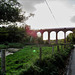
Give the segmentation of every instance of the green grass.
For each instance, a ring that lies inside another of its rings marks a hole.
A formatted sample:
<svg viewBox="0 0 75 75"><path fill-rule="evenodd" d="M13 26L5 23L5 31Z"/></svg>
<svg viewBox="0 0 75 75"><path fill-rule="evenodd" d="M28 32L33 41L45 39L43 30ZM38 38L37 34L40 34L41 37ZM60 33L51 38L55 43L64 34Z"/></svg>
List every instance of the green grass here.
<svg viewBox="0 0 75 75"><path fill-rule="evenodd" d="M6 47L6 45L2 44L0 44L0 49L5 49Z"/></svg>
<svg viewBox="0 0 75 75"><path fill-rule="evenodd" d="M0 44L0 49L12 48L23 48L24 44L18 43L6 43L9 45L4 44Z"/></svg>
<svg viewBox="0 0 75 75"><path fill-rule="evenodd" d="M52 47L42 47L42 61L41 59L42 65L44 61L46 63L42 66L41 67L37 66L41 64L37 64L41 62L39 62L39 51L40 53L39 47L35 46L30 47L32 46L25 46L24 48L17 52L12 55L8 55L6 58L6 75L12 75L10 74L15 75L27 75L25 74L30 75L34 75L36 74L27 74L30 72L31 73L33 69L33 72L36 71L38 72L36 75L38 74L39 75L40 70L43 74L43 71L41 71L45 69L42 67L46 64L50 66L46 66L49 67L51 66L53 69L55 67L56 69L56 66L53 66L54 61L55 62L57 63L60 58L62 58L62 60L60 61L59 65L60 64L62 63L60 62L64 60L63 59L65 59L65 58L69 53L70 49L67 49L67 51L63 51L61 47L62 46L59 46L60 50L60 54L57 50L57 48L55 45L54 50L53 57L52 54ZM50 72L54 74L55 71L58 72L54 69L52 70L55 70ZM58 63L57 65L59 66ZM61 57L63 56L63 58ZM1 58L0 60L1 62ZM51 63L49 62L53 62ZM1 67L0 69L1 71ZM57 57L54 57L55 56Z"/></svg>
<svg viewBox="0 0 75 75"><path fill-rule="evenodd" d="M9 47L12 48L10 47L17 48L22 48L24 45L20 43L8 43L8 47Z"/></svg>

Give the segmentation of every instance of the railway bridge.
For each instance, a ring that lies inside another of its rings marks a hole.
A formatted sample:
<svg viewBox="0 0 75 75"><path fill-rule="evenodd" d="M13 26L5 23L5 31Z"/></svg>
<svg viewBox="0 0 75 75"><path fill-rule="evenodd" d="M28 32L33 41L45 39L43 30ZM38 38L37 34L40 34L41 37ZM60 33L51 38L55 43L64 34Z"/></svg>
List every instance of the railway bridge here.
<svg viewBox="0 0 75 75"><path fill-rule="evenodd" d="M66 43L66 32L68 31L72 31L72 33L75 29L75 27L62 28L56 28L44 29L36 30L32 30L31 31L30 26L26 26L25 28L28 35L32 36L33 37L37 37L37 33L40 32L41 34L42 40L43 38L43 36L44 32L48 32L48 41L50 45L50 33L53 31L57 32L56 33L56 43L58 43L58 33L59 31L63 31L64 33L64 43Z"/></svg>

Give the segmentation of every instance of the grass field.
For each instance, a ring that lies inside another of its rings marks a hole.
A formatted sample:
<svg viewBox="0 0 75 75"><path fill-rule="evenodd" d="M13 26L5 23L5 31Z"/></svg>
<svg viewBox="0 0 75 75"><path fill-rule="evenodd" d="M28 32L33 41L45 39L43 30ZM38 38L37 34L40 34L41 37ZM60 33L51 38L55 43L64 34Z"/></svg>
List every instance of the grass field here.
<svg viewBox="0 0 75 75"><path fill-rule="evenodd" d="M46 75L53 75L57 74L58 75L59 71L59 69L65 67L63 66L64 64L64 59L65 61L71 49L69 46L68 48L64 50L64 48L60 46L59 45L60 49L59 48L60 52L57 51L57 46L54 47L54 51L52 56L52 47L46 47L48 46L42 47L42 58L41 63L39 59L40 49L38 46L32 46L28 45L30 46L25 46L24 48L17 52L12 55L8 55L6 58L6 75L41 75L39 74L43 75L41 74ZM1 62L1 58L0 60ZM62 65L59 65L60 64ZM0 66L1 67L1 64ZM1 71L1 68L0 69Z"/></svg>

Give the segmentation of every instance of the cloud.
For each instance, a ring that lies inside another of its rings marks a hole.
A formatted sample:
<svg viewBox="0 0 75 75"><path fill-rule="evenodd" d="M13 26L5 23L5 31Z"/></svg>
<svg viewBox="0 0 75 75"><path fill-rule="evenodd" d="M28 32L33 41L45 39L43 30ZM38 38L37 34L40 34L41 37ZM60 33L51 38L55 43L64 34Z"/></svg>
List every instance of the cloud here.
<svg viewBox="0 0 75 75"><path fill-rule="evenodd" d="M43 0L18 0L21 4L23 9L28 12L34 12L36 10L35 5L38 4L43 3L45 1Z"/></svg>
<svg viewBox="0 0 75 75"><path fill-rule="evenodd" d="M72 7L75 5L75 0L49 0L51 1L56 1L61 2L65 4L67 5L65 6ZM47 0L47 1L48 1L48 0Z"/></svg>
<svg viewBox="0 0 75 75"><path fill-rule="evenodd" d="M75 0L69 0L69 3L73 5L75 5Z"/></svg>
<svg viewBox="0 0 75 75"><path fill-rule="evenodd" d="M71 8L73 8L75 4L75 0L66 0L66 4Z"/></svg>
<svg viewBox="0 0 75 75"><path fill-rule="evenodd" d="M71 22L75 23L75 17L74 15L71 19Z"/></svg>
<svg viewBox="0 0 75 75"><path fill-rule="evenodd" d="M21 4L23 9L28 12L32 12L36 11L35 5L38 4L43 3L45 0L18 0ZM75 4L75 0L46 0L48 2L51 1L59 1L63 2L70 7L73 7Z"/></svg>

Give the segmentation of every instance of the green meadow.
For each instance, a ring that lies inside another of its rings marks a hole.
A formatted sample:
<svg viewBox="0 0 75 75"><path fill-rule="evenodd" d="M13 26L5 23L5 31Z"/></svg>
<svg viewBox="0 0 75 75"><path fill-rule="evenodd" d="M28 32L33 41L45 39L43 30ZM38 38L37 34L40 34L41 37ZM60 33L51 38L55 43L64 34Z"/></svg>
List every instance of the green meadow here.
<svg viewBox="0 0 75 75"><path fill-rule="evenodd" d="M60 45L59 47L59 51L57 50L57 46L54 46L54 51L52 51L52 47L44 46L41 47L42 51L41 49L41 61L40 58L40 47L35 45L31 46L33 45L27 45L25 46L17 52L11 55L6 56L6 75L62 75L63 71L63 68L65 68L65 62L70 53L72 48L74 47L72 46L67 46L65 49L63 45L62 48ZM1 65L0 66L0 72L1 70ZM0 62L1 64L1 59L0 58Z"/></svg>

